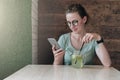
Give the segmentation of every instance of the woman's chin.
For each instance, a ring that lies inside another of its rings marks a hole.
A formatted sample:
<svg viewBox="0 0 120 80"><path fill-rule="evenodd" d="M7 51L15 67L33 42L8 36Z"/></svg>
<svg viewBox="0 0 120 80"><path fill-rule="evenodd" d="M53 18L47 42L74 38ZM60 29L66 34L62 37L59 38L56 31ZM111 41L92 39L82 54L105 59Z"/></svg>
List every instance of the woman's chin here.
<svg viewBox="0 0 120 80"><path fill-rule="evenodd" d="M78 32L76 31L72 32L75 34L78 34Z"/></svg>

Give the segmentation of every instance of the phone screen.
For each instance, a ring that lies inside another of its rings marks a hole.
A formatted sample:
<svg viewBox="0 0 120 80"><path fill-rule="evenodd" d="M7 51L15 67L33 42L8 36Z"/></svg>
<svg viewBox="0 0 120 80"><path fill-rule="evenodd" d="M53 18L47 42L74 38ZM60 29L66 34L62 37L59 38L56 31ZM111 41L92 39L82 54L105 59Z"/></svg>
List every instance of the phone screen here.
<svg viewBox="0 0 120 80"><path fill-rule="evenodd" d="M48 38L48 42L49 41L51 45L55 45L56 49L60 49L60 47L58 43L55 38Z"/></svg>

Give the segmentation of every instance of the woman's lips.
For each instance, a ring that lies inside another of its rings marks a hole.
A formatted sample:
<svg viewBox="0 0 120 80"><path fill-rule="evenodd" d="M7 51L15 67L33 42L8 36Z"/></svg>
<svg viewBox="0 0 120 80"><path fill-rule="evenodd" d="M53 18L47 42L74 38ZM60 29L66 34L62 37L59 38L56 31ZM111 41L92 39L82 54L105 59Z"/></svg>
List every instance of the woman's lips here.
<svg viewBox="0 0 120 80"><path fill-rule="evenodd" d="M74 28L73 31L77 31L77 28Z"/></svg>

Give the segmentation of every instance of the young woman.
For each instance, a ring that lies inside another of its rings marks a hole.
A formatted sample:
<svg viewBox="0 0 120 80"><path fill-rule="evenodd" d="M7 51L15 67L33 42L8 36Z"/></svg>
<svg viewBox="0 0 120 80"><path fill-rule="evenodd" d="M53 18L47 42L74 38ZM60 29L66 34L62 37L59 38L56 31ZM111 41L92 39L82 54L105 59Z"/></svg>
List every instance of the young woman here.
<svg viewBox="0 0 120 80"><path fill-rule="evenodd" d="M60 65L62 64L67 65L71 65L71 57L74 52L75 51L79 51L82 45L83 45L81 52L81 54L88 55L85 58L85 64L93 64L94 55L97 54L98 57L103 65L108 67L111 66L111 60L107 50L106 49L103 43L103 39L99 34L95 33L87 33L85 29L88 19L89 18L87 13L83 6L82 6L79 4L72 4L69 6L68 7L66 11L66 20L69 27L71 31L71 32L61 35L58 41L58 42L61 47L61 49L56 50L54 45L53 47L52 45L52 49L54 56L54 60L53 64L56 65Z"/></svg>

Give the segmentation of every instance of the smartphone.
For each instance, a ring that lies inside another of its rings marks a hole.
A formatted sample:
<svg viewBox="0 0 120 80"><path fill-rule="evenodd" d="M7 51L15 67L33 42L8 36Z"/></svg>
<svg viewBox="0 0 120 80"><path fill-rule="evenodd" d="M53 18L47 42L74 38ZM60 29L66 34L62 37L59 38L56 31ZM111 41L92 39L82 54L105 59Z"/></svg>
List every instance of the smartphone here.
<svg viewBox="0 0 120 80"><path fill-rule="evenodd" d="M60 49L60 47L58 43L55 38L48 38L48 40L51 45L55 45L56 49Z"/></svg>

